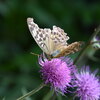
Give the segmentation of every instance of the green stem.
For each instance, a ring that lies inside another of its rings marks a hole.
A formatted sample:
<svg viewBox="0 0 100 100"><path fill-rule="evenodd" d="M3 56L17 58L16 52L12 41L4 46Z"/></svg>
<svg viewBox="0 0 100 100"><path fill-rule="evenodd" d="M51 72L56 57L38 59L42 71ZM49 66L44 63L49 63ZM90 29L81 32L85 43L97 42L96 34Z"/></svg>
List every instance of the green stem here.
<svg viewBox="0 0 100 100"><path fill-rule="evenodd" d="M49 99L51 100L55 100L56 98L56 94L54 90L53 92L53 96Z"/></svg>
<svg viewBox="0 0 100 100"><path fill-rule="evenodd" d="M46 85L42 83L40 86L26 94L17 99L18 100L24 100L25 98L30 96L34 94L44 87Z"/></svg>
<svg viewBox="0 0 100 100"><path fill-rule="evenodd" d="M92 39L100 32L100 26L96 29L95 29L94 33L92 35L89 40L85 46L81 51L77 58L75 59L74 64L77 64L79 62L80 58L82 58L84 55L86 50L90 44Z"/></svg>

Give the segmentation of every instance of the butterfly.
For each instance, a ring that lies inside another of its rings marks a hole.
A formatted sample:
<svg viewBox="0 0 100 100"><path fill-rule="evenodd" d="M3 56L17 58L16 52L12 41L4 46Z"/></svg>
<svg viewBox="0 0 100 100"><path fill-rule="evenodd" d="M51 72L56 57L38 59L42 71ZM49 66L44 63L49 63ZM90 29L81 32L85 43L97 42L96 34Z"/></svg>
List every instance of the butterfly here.
<svg viewBox="0 0 100 100"><path fill-rule="evenodd" d="M50 56L54 58L60 57L74 53L80 50L80 47L82 43L80 42L74 42L70 44L67 43L68 39L69 41L69 36L66 35L68 34L64 32L64 30L59 27L55 26L54 25L52 30L48 28L44 28L44 29L38 27L38 26L35 22L34 24L33 18L27 18L27 22L30 32L32 35L34 39L39 46L43 51L45 53Z"/></svg>

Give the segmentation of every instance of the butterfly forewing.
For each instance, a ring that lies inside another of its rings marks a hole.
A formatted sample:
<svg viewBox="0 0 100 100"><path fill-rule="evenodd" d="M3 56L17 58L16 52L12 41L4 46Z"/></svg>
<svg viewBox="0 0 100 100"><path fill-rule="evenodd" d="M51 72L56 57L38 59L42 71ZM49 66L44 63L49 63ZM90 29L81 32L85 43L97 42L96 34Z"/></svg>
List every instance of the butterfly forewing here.
<svg viewBox="0 0 100 100"><path fill-rule="evenodd" d="M29 29L33 37L39 46L45 53L49 54L48 42L50 29L45 30L47 29L44 30L38 27L38 25L34 23L32 18L28 18L27 21ZM47 31L49 32L46 32Z"/></svg>

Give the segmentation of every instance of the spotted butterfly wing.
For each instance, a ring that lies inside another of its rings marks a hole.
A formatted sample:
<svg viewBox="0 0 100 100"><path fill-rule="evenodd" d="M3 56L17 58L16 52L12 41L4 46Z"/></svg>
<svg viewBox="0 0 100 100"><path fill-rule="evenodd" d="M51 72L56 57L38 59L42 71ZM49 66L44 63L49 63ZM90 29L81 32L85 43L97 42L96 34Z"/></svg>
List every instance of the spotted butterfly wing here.
<svg viewBox="0 0 100 100"><path fill-rule="evenodd" d="M49 29L50 28L45 28L43 29L38 27L38 25L34 23L33 18L28 18L27 21L29 29L33 37L39 46L43 51L44 52L48 55L52 56L53 57L59 57L63 56L79 51L80 49L81 42L75 42L69 45L68 46L67 40L70 38L66 35L68 34L64 32L65 31L60 28L55 26L53 26L53 30Z"/></svg>

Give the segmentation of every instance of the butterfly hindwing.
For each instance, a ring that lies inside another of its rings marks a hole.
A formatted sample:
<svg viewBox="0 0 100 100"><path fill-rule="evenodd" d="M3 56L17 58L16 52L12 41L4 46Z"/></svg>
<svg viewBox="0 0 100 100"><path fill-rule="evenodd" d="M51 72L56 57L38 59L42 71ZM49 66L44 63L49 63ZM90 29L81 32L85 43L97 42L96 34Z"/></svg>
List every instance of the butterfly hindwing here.
<svg viewBox="0 0 100 100"><path fill-rule="evenodd" d="M80 51L81 48L80 47L82 44L82 42L75 42L67 46L61 47L63 48L61 48L57 50L61 52L53 57L55 58L60 57L66 55L68 55L74 53L78 51Z"/></svg>

